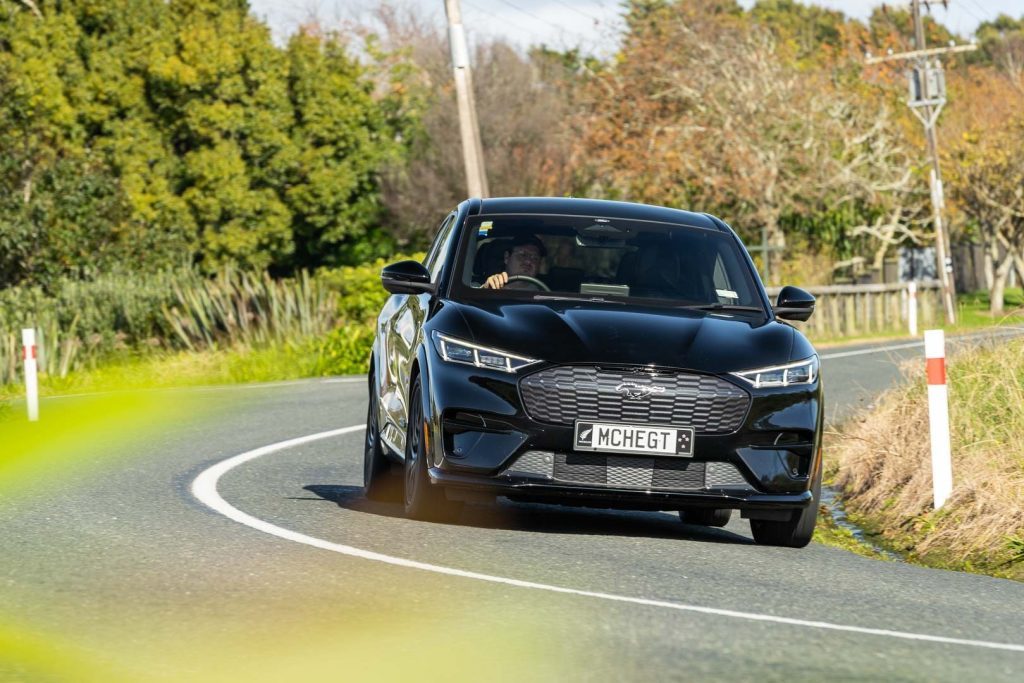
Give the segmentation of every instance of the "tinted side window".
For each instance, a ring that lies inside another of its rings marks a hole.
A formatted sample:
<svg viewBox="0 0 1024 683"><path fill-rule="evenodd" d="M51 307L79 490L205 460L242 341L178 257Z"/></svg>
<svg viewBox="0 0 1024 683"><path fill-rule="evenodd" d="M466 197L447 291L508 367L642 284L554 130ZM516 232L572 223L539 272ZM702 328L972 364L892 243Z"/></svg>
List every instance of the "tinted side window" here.
<svg viewBox="0 0 1024 683"><path fill-rule="evenodd" d="M441 224L438 229L437 233L425 259L423 264L431 274L431 281L436 282L444 263L443 254L447 252L447 247L455 221L456 216L453 212Z"/></svg>

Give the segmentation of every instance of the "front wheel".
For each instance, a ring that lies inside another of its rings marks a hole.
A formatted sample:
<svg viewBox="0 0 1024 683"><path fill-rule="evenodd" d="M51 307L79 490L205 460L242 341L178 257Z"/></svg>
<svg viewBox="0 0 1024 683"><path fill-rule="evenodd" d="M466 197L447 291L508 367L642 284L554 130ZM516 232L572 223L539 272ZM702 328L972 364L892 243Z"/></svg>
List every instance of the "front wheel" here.
<svg viewBox="0 0 1024 683"><path fill-rule="evenodd" d="M431 483L428 472L427 449L425 438L426 423L423 416L420 381L417 377L411 390L404 473L404 492L405 513L409 518L427 521L444 521L457 517L462 505L457 502L448 500L442 488Z"/></svg>
<svg viewBox="0 0 1024 683"><path fill-rule="evenodd" d="M366 498L376 501L389 502L398 502L401 498L401 479L394 471L393 465L384 454L378 427L376 406L376 397L371 389L370 395L364 443L364 454L363 491Z"/></svg>
<svg viewBox="0 0 1024 683"><path fill-rule="evenodd" d="M782 521L750 519L753 538L757 544L799 548L805 547L811 540L816 523L821 495L821 472L820 468L812 487L813 499L807 507L794 513L790 520Z"/></svg>

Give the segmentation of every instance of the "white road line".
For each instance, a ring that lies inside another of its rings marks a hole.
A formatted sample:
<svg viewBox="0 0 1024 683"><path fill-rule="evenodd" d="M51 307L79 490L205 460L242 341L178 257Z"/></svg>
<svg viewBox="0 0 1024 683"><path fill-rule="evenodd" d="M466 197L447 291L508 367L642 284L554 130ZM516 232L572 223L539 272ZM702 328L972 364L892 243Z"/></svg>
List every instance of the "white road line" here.
<svg viewBox="0 0 1024 683"><path fill-rule="evenodd" d="M1024 653L1024 645L955 638L883 629L869 628L707 607L582 590L515 579L463 570L396 557L328 541L289 530L259 519L237 509L223 499L217 489L218 479L234 468L260 457L308 443L363 430L365 425L354 426L312 434L264 446L229 458L206 469L193 482L191 488L193 495L206 506L230 519L259 531L291 541L349 556L422 571L510 586L653 607L754 621L775 623L800 627L886 637L907 640L966 646Z"/></svg>
<svg viewBox="0 0 1024 683"><path fill-rule="evenodd" d="M820 360L835 359L877 353L883 353L897 350L924 346L924 341L917 341L842 352L820 354ZM977 333L971 333L948 337L947 341L953 343L978 338L986 338L1010 336L1017 336L1024 333L1024 328L1011 327L998 330L993 330Z"/></svg>
<svg viewBox="0 0 1024 683"><path fill-rule="evenodd" d="M923 342L908 342L910 343L897 344L858 350L843 352L830 353L821 355L819 360L825 360L878 353L882 353L895 350L917 347L923 347Z"/></svg>

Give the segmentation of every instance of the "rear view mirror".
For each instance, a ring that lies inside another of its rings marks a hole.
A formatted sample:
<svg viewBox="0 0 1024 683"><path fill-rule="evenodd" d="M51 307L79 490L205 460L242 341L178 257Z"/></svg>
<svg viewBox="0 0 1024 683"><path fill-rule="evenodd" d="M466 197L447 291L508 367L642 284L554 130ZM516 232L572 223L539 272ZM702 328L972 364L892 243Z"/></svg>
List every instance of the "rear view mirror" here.
<svg viewBox="0 0 1024 683"><path fill-rule="evenodd" d="M382 286L391 294L410 294L433 293L435 288L428 270L419 261L405 260L386 266L381 273Z"/></svg>
<svg viewBox="0 0 1024 683"><path fill-rule="evenodd" d="M815 297L804 290L791 286L784 286L778 295L776 304L773 308L776 317L786 320L805 321L813 314L815 306Z"/></svg>

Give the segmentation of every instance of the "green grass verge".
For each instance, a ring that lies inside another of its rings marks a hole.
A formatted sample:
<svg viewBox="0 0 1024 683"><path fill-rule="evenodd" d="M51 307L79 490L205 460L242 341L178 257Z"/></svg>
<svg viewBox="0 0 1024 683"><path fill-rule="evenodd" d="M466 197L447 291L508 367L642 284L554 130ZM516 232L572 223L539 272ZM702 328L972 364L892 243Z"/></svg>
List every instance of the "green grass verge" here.
<svg viewBox="0 0 1024 683"><path fill-rule="evenodd" d="M119 359L114 358L96 367L72 372L63 378L47 375L40 375L40 395L45 396L97 392L277 381L365 373L373 334L360 325L337 329L323 338L257 348L213 349L191 352L159 353L143 356L129 355ZM19 385L0 386L0 414L10 410L10 402L23 396L24 388Z"/></svg>

